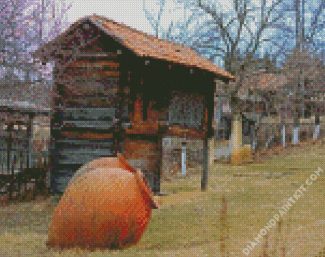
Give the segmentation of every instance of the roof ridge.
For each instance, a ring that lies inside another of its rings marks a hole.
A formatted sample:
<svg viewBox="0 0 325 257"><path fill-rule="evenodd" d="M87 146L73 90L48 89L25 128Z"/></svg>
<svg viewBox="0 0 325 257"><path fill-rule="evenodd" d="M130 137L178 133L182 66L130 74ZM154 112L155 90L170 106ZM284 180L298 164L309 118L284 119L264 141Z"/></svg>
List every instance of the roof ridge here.
<svg viewBox="0 0 325 257"><path fill-rule="evenodd" d="M122 22L119 22L105 16L94 14L87 17L92 18L96 18L103 19L104 21L113 23L118 26L121 27L127 28L133 31L134 32L138 33L159 41L166 42L167 42L176 46L180 46L182 47L191 49L192 51L196 51L190 47L182 43L178 43L171 41L167 39L163 39L146 32L140 30L136 28L126 24Z"/></svg>

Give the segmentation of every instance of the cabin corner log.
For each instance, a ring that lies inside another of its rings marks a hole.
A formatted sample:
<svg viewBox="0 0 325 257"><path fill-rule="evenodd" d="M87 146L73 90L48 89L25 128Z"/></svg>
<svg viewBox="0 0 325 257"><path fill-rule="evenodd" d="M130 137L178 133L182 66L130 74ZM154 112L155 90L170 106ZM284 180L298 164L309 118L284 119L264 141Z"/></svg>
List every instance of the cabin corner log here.
<svg viewBox="0 0 325 257"><path fill-rule="evenodd" d="M44 61L55 60L54 85L54 107L51 122L52 141L51 146L51 186L54 193L62 193L73 174L84 163L103 156L115 156L120 151L134 167L142 169L155 193L160 191L160 177L162 172L162 139L167 136L206 140L214 136L212 126L215 83L215 79L226 81L234 79L231 75L199 56L192 50L183 46L157 39L123 25L96 15L82 19L71 26L67 31L38 51L39 58ZM206 185L208 175L204 175L202 183ZM207 166L204 172L209 172Z"/></svg>

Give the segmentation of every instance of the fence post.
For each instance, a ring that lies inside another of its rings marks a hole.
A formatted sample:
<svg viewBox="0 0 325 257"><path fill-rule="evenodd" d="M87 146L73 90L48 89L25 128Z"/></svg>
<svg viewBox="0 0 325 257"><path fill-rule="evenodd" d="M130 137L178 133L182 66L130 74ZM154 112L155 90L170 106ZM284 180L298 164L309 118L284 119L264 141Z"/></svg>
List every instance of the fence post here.
<svg viewBox="0 0 325 257"><path fill-rule="evenodd" d="M313 136L313 140L315 140L319 139L320 135L320 119L319 115L316 114L315 117L315 127Z"/></svg>
<svg viewBox="0 0 325 257"><path fill-rule="evenodd" d="M293 145L299 144L299 118L296 116L294 119L293 133L292 142Z"/></svg>
<svg viewBox="0 0 325 257"><path fill-rule="evenodd" d="M10 171L11 156L12 140L12 126L13 126L12 124L8 124L7 129L7 134L8 132L7 139L7 174L10 174L11 170Z"/></svg>
<svg viewBox="0 0 325 257"><path fill-rule="evenodd" d="M285 149L286 145L286 125L284 124L283 123L281 129L282 141L282 145Z"/></svg>
<svg viewBox="0 0 325 257"><path fill-rule="evenodd" d="M255 127L256 129L256 125L257 124L253 125L254 124L250 125L250 137L251 149L255 152L257 144L256 135Z"/></svg>
<svg viewBox="0 0 325 257"><path fill-rule="evenodd" d="M15 172L16 165L17 159L16 154L14 154L11 168L11 174L13 178L15 174Z"/></svg>
<svg viewBox="0 0 325 257"><path fill-rule="evenodd" d="M28 126L27 130L28 146L28 155L27 164L27 168L31 168L32 166L32 161L33 143L33 115L31 114L29 114Z"/></svg>
<svg viewBox="0 0 325 257"><path fill-rule="evenodd" d="M293 142L292 140L293 145L295 145L299 143L299 128L298 126L294 126L293 131Z"/></svg>
<svg viewBox="0 0 325 257"><path fill-rule="evenodd" d="M182 144L181 162L182 166L182 176L186 176L187 171L186 160L186 141L183 141Z"/></svg>
<svg viewBox="0 0 325 257"><path fill-rule="evenodd" d="M203 140L203 169L201 181L201 191L205 191L207 188L208 179L209 165L209 153L208 138L206 135Z"/></svg>

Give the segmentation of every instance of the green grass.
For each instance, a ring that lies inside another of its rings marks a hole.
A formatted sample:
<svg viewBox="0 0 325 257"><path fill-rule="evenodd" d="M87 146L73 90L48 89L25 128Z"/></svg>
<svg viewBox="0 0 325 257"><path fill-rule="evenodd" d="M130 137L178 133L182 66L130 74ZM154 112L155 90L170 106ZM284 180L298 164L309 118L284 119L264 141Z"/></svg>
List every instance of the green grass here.
<svg viewBox="0 0 325 257"><path fill-rule="evenodd" d="M52 200L14 204L0 210L0 257L7 257L29 256L36 257L74 257L135 256L190 256L243 256L242 251L248 241L253 240L259 231L273 216L288 197L292 196L296 189L319 167L325 169L325 146L319 145L314 145L307 148L295 148L285 155L275 156L262 162L237 167L223 164L215 164L209 175L209 186L207 192L200 192L200 177L199 170L190 173L188 177L163 182L161 190L169 195L157 198L162 208L153 211L153 216L148 228L138 245L119 251L101 251L89 252L76 249L65 251L60 251L48 249L45 244L47 237L47 227L50 221L54 206ZM325 172L312 186L308 188L308 192L297 202L283 219L281 226L273 229L269 232L266 247L265 240L255 248L250 256L261 256L263 251L267 251L268 256L280 256L280 249L285 248L286 256L294 257L305 256L314 257L325 245L325 208L324 204L325 190ZM221 202L224 196L226 204Z"/></svg>

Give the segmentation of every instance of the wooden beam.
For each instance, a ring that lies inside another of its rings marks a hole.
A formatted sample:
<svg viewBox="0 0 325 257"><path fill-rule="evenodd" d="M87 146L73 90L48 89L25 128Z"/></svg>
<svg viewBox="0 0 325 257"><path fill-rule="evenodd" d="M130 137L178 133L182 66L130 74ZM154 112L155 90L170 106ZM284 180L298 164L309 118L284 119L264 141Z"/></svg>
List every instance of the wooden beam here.
<svg viewBox="0 0 325 257"><path fill-rule="evenodd" d="M207 189L208 182L209 166L209 151L208 140L207 135L203 140L203 168L201 180L201 191L206 191Z"/></svg>
<svg viewBox="0 0 325 257"><path fill-rule="evenodd" d="M12 132L13 124L8 124L7 129L8 133L7 144L7 174L10 174L10 170L11 156L12 140Z"/></svg>

